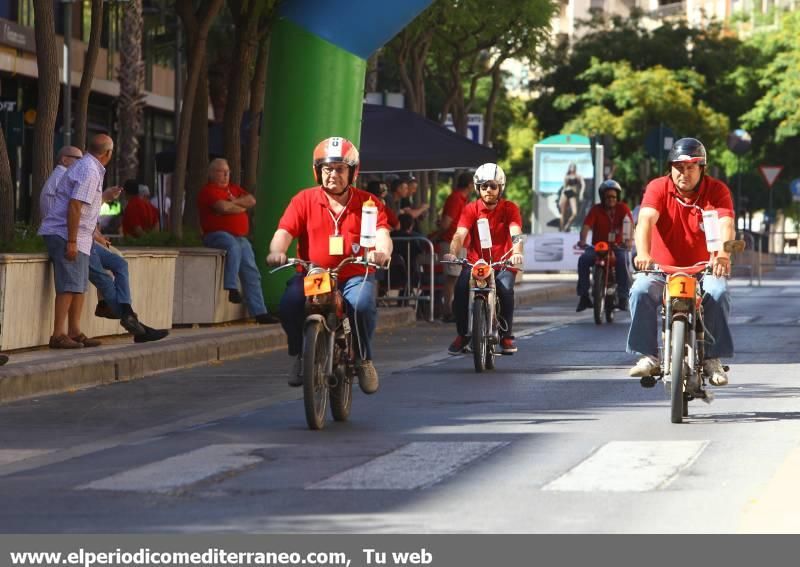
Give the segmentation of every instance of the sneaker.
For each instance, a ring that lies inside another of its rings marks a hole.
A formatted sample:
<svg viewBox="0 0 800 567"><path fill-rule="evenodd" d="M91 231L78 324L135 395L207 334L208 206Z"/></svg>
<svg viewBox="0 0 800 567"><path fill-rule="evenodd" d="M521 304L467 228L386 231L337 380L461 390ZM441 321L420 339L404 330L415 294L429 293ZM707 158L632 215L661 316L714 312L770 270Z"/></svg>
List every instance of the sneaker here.
<svg viewBox="0 0 800 567"><path fill-rule="evenodd" d="M120 319L120 325L128 332L135 336L143 336L146 332L145 326L140 323L136 314L131 312L132 313L124 314Z"/></svg>
<svg viewBox="0 0 800 567"><path fill-rule="evenodd" d="M452 355L458 355L466 352L466 348L470 342L466 336L458 335L448 348L448 353Z"/></svg>
<svg viewBox="0 0 800 567"><path fill-rule="evenodd" d="M299 387L303 385L303 372L302 355L298 355L295 359L292 369L289 376L288 383L289 387Z"/></svg>
<svg viewBox="0 0 800 567"><path fill-rule="evenodd" d="M356 362L356 371L358 376L360 389L366 394L373 394L378 390L379 384L378 374L371 360L360 360Z"/></svg>
<svg viewBox="0 0 800 567"><path fill-rule="evenodd" d="M165 329L154 329L149 327L143 324L142 326L145 332L143 334L134 336L134 342L137 343L151 342L160 340L164 338L169 335L169 331Z"/></svg>
<svg viewBox="0 0 800 567"><path fill-rule="evenodd" d="M95 316L98 317L117 320L121 318L116 315L107 303L103 300L98 302L95 311Z"/></svg>
<svg viewBox="0 0 800 567"><path fill-rule="evenodd" d="M502 351L502 354L506 355L507 354L513 354L517 352L517 348L514 342L513 337L508 336L502 338L500 342Z"/></svg>
<svg viewBox="0 0 800 567"><path fill-rule="evenodd" d="M228 289L228 298L229 302L236 304L242 304L242 297L238 289Z"/></svg>
<svg viewBox="0 0 800 567"><path fill-rule="evenodd" d="M719 359L717 358L710 358L703 361L703 368L704 372L709 378L710 383L715 386L723 386L728 384L728 377Z"/></svg>
<svg viewBox="0 0 800 567"><path fill-rule="evenodd" d="M578 305L575 312L581 312L588 308L593 307L593 304L590 298L586 293L580 296Z"/></svg>
<svg viewBox="0 0 800 567"><path fill-rule="evenodd" d="M658 373L660 366L659 362L656 358L649 356L643 356L636 364L636 365L629 370L629 376L634 377L639 377L639 378L651 376Z"/></svg>
<svg viewBox="0 0 800 567"><path fill-rule="evenodd" d="M267 325L277 324L280 323L280 319L277 317L269 313L264 313L256 316L255 319L258 324Z"/></svg>

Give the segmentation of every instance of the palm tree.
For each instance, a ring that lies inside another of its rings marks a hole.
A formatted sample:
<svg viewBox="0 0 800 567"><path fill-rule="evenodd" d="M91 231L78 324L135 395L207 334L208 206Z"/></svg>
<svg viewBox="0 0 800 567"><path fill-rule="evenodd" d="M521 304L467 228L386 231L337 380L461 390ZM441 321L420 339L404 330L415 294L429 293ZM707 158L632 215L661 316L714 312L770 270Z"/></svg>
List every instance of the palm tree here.
<svg viewBox="0 0 800 567"><path fill-rule="evenodd" d="M117 112L119 123L119 144L118 163L120 179L137 179L139 168L139 145L138 134L142 126L144 103L144 65L142 51L143 17L142 0L130 0L125 5L123 16L118 77L120 88L120 93L117 105Z"/></svg>

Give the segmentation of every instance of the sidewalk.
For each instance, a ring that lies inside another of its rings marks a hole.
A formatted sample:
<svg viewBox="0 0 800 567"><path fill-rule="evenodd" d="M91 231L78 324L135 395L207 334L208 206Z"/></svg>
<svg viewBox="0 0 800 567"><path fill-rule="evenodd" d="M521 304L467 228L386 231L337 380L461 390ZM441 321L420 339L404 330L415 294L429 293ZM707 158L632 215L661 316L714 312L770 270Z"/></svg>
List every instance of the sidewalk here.
<svg viewBox="0 0 800 567"><path fill-rule="evenodd" d="M257 354L285 347L285 335L279 325L262 326L252 323L237 323L222 326L172 329L169 337L158 342L135 344L129 335L103 338L104 344L100 347L70 351L45 348L10 353L10 363L0 368L0 403L135 379L160 373L205 364L214 364L223 361ZM574 294L576 276L567 274L526 274L516 289L516 304L522 306L544 303ZM378 333L397 327L414 325L416 319L414 310L409 308L383 308L379 308Z"/></svg>

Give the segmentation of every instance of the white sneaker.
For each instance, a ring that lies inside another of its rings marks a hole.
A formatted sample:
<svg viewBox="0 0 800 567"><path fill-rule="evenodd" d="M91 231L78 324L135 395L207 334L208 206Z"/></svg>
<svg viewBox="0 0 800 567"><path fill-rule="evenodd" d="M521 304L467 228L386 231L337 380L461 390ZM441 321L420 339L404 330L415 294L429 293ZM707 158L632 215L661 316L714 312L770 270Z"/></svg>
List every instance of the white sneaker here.
<svg viewBox="0 0 800 567"><path fill-rule="evenodd" d="M643 356L636 364L636 365L629 370L629 376L634 377L647 377L658 373L660 369L660 364L657 358L649 356Z"/></svg>
<svg viewBox="0 0 800 567"><path fill-rule="evenodd" d="M703 366L704 372L709 378L710 383L715 386L723 386L728 384L728 377L719 359L717 358L710 358L703 361Z"/></svg>

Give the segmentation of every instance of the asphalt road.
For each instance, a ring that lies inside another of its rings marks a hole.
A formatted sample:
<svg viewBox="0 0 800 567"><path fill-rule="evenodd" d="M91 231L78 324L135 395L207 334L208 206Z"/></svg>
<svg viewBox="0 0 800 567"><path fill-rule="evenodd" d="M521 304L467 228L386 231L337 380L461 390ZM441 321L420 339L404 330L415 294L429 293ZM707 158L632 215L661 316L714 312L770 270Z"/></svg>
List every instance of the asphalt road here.
<svg viewBox="0 0 800 567"><path fill-rule="evenodd" d="M292 361L281 352L104 387L0 406L0 533L212 532L571 533L800 532L800 500L795 481L800 470L800 390L798 386L800 295L796 269L784 268L758 289L735 282L732 326L737 349L728 387L717 388L714 403L691 402L688 422L673 426L664 388L643 389L626 371L636 359L623 351L628 319L624 313L611 325L595 326L588 312L576 314L572 299L518 311L516 328L520 353L498 359L496 371L476 375L470 357L448 357L444 351L454 334L451 326L424 323L377 337L376 353L383 384L374 397L357 393L350 422L332 423L322 432L307 431L299 391L284 384Z"/></svg>

